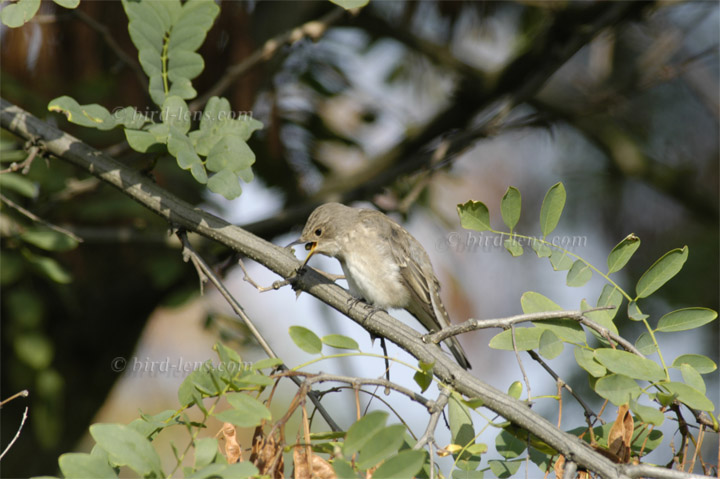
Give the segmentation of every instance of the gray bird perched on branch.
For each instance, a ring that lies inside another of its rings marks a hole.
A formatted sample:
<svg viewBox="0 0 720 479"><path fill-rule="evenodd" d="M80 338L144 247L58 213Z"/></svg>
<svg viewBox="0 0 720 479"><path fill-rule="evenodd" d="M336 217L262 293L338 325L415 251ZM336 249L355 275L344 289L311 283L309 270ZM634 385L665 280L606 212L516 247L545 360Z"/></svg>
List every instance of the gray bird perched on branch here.
<svg viewBox="0 0 720 479"><path fill-rule="evenodd" d="M381 309L394 308L407 310L429 331L437 330L450 325L449 316L440 298L439 291L440 287L427 253L420 243L406 230L381 212L372 210L351 208L338 203L327 203L316 208L309 217L299 240L295 244L304 242L309 253L302 266L316 253L336 258L340 263L352 294ZM458 363L467 370L471 367L461 346L454 336L445 341Z"/></svg>

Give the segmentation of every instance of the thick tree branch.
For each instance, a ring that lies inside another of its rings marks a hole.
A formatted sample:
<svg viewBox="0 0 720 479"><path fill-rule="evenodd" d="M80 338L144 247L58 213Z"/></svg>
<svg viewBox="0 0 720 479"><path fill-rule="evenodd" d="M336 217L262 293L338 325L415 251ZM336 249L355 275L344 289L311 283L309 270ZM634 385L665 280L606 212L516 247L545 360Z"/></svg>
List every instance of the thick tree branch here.
<svg viewBox="0 0 720 479"><path fill-rule="evenodd" d="M25 139L33 139L44 144L48 152L94 175L118 189L173 224L215 240L253 259L284 278L295 276L301 263L288 251L187 203L166 191L138 172L130 169L99 151L45 123L6 101L0 98L0 126ZM476 378L449 358L439 346L425 343L420 333L382 311L375 311L370 306L352 301L352 297L343 289L313 270L303 270L303 274L297 276L295 287L309 293L350 318L376 336L383 336L399 346L421 361L434 364L434 373L439 380L466 396L481 399L486 407L540 438L567 458L605 478L624 478L635 470L614 463L594 450L583 440L558 429L546 419L530 409L526 405ZM646 477L655 476L654 469L643 473Z"/></svg>

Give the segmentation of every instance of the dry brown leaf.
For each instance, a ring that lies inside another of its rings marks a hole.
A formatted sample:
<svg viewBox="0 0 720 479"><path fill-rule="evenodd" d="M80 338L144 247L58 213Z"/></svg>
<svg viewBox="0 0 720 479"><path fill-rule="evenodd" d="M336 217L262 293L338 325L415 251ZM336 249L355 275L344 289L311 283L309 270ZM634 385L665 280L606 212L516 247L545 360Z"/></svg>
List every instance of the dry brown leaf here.
<svg viewBox="0 0 720 479"><path fill-rule="evenodd" d="M556 461L555 460L554 469L555 475L557 479L562 479L564 474L565 457L561 455L560 455Z"/></svg>
<svg viewBox="0 0 720 479"><path fill-rule="evenodd" d="M293 451L294 473L294 479L338 479L331 465L328 461L317 455L311 453L310 464L308 464L305 447L300 445L296 445Z"/></svg>
<svg viewBox="0 0 720 479"><path fill-rule="evenodd" d="M260 474L265 474L278 479L284 478L284 462L282 454L282 448L277 442L273 436L265 438L262 426L257 426L254 432L250 460L258 469Z"/></svg>
<svg viewBox="0 0 720 479"><path fill-rule="evenodd" d="M237 463L242 461L242 449L237 441L236 434L236 430L234 425L226 422L222 425L221 432L222 436L225 441L225 455L229 464Z"/></svg>
<svg viewBox="0 0 720 479"><path fill-rule="evenodd" d="M617 457L619 462L624 463L628 463L631 455L631 442L634 429L634 422L629 410L629 406L625 404L619 407L617 417L609 433L608 440L608 451Z"/></svg>

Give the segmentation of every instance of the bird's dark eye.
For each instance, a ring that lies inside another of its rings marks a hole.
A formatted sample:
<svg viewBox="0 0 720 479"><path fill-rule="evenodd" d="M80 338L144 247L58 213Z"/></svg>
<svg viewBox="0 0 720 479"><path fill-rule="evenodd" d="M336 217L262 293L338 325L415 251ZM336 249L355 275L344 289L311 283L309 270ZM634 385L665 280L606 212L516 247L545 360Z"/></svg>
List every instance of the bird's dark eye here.
<svg viewBox="0 0 720 479"><path fill-rule="evenodd" d="M314 234L319 237L320 236L322 235L322 229L319 228L314 231Z"/></svg>

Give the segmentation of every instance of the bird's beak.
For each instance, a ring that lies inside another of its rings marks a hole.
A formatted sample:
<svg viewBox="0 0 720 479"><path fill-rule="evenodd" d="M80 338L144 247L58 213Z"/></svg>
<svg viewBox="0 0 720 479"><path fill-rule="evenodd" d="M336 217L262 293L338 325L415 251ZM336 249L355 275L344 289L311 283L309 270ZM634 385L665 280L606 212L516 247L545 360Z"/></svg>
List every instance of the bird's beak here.
<svg viewBox="0 0 720 479"><path fill-rule="evenodd" d="M305 267L310 258L314 255L317 250L317 242L312 242L310 243L306 243L305 248L305 249L309 251L309 253L304 261L301 267Z"/></svg>

